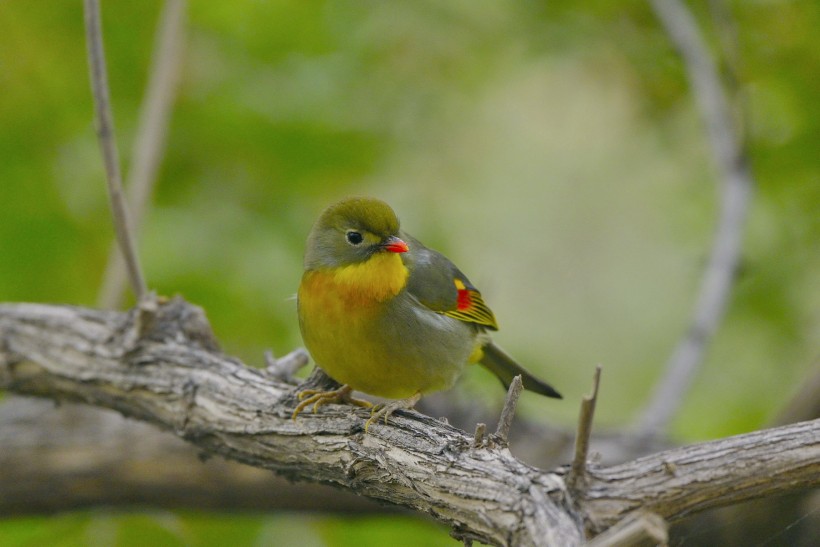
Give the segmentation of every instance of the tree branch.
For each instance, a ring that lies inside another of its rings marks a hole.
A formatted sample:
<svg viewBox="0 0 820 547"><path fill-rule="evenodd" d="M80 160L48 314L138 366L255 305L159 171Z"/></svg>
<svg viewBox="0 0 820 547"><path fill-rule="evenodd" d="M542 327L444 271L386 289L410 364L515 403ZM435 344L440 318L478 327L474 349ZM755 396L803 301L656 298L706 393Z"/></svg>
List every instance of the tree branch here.
<svg viewBox="0 0 820 547"><path fill-rule="evenodd" d="M706 349L724 316L740 258L744 225L753 186L753 182L740 134L736 129L729 103L720 80L718 69L698 28L695 18L682 0L650 0L651 5L683 59L695 99L707 128L713 156L722 182L719 222L706 268L703 274L691 323L666 363L665 372L637 423L638 430L649 436L665 429L680 407L702 363Z"/></svg>
<svg viewBox="0 0 820 547"><path fill-rule="evenodd" d="M89 507L149 506L166 509L181 508L266 511L275 509L332 511L341 513L386 512L385 508L365 498L316 484L290 482L267 471L221 458L203 458L196 447L167 432L143 422L127 419L114 412L85 405L65 403L57 407L50 401L28 397L7 396L0 405L0 472L0 515L40 514Z"/></svg>
<svg viewBox="0 0 820 547"><path fill-rule="evenodd" d="M586 489L572 500L564 483L565 471L545 472L521 463L505 449L473 448L470 435L415 412L393 417L389 426L378 424L363 433L367 412L336 404L291 421L294 388L219 353L201 310L177 299L160 305L149 328L138 325L136 310L126 314L69 307L23 304L0 305L0 387L19 393L82 401L158 425L193 443L202 450L275 471L289 478L328 483L363 495L427 513L455 528L455 534L495 544L578 545L586 534L601 531L642 506L671 521L705 508L820 483L820 422L809 422L673 450L618 466L589 469Z"/></svg>
<svg viewBox="0 0 820 547"><path fill-rule="evenodd" d="M668 541L668 526L664 520L656 514L644 511L637 511L636 513L628 515L624 519L590 541L586 547L616 547L641 545L648 542L652 545L665 546Z"/></svg>
<svg viewBox="0 0 820 547"><path fill-rule="evenodd" d="M561 478L522 464L505 450L472 450L467 434L429 418L394 416L389 427L374 423L366 436L362 429L369 413L333 404L316 414L307 413L292 421L294 389L215 351L215 343L201 311L177 299L159 307L152 328L139 337L135 311L126 314L65 307L34 305L0 306L0 386L19 393L83 401L170 429L202 450L275 471L289 478L328 483L371 497L428 513L464 533L470 533L491 544L546 544L578 545L584 533L571 517Z"/></svg>
<svg viewBox="0 0 820 547"><path fill-rule="evenodd" d="M582 398L581 407L579 414L579 421L576 436L574 457L571 464L567 482L572 489L576 489L584 483L586 475L586 469L595 410L597 401L600 382L601 370L601 365L597 365L595 371L593 381L593 388L591 394Z"/></svg>
<svg viewBox="0 0 820 547"><path fill-rule="evenodd" d="M133 233L136 241L147 205L152 193L165 146L171 107L175 96L183 50L186 4L184 0L167 0L161 13L151 63L150 75L140 113L140 119L132 152L132 160L127 185ZM122 298L127 278L122 252L115 244L111 249L98 298L98 307L118 310L122 304Z"/></svg>
<svg viewBox="0 0 820 547"><path fill-rule="evenodd" d="M640 508L654 512L670 521L707 509L784 492L789 488L808 488L820 485L820 419L779 428L763 430L710 442L676 448L645 457L623 464L589 471L588 488L581 496L590 518L609 524L615 515L621 516Z"/></svg>
<svg viewBox="0 0 820 547"><path fill-rule="evenodd" d="M94 101L97 132L105 167L109 198L117 241L124 256L132 288L139 300L147 294L147 288L136 251L127 207L123 195L119 161L109 97L107 71L102 40L99 0L84 0L86 34L91 82Z"/></svg>
<svg viewBox="0 0 820 547"><path fill-rule="evenodd" d="M509 386L504 405L495 432L495 436L502 446L508 446L509 442L508 438L514 417L519 397L523 389L521 374L514 377Z"/></svg>

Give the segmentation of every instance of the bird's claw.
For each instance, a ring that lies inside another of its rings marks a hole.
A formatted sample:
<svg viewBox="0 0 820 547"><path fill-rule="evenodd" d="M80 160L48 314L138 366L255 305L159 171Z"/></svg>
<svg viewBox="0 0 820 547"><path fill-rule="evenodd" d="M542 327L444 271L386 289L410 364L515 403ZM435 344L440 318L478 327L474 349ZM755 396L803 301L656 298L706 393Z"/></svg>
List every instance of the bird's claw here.
<svg viewBox="0 0 820 547"><path fill-rule="evenodd" d="M364 429L366 434L371 425L383 419L386 426L389 418L396 410L412 410L421 397L421 393L417 393L410 397L405 399L394 400L387 403L383 403L373 406L370 417L366 423Z"/></svg>
<svg viewBox="0 0 820 547"><path fill-rule="evenodd" d="M327 391L308 389L302 391L296 396L300 402L294 410L292 414L292 419L294 419L308 406L313 405L312 413L316 413L321 406L328 404L334 404L348 403L365 408L369 408L373 406L370 402L360 399L355 398L351 396L352 389L349 385L345 385L335 390Z"/></svg>

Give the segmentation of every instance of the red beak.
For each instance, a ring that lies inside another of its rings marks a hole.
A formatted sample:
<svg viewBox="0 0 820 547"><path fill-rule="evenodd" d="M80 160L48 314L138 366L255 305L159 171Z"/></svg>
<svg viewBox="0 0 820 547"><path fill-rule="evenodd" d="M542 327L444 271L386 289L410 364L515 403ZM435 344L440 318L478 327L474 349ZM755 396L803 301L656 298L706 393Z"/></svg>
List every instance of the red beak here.
<svg viewBox="0 0 820 547"><path fill-rule="evenodd" d="M409 248L407 244L401 239L395 236L391 236L385 240L382 244L382 246L385 250L396 253L401 253L408 252Z"/></svg>

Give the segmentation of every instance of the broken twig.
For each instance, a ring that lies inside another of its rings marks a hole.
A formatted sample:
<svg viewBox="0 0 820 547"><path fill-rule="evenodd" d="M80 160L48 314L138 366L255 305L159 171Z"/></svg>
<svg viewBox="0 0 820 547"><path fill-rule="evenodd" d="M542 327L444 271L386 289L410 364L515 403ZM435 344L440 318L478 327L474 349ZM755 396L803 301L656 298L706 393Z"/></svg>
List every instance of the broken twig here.
<svg viewBox="0 0 820 547"><path fill-rule="evenodd" d="M509 387L497 428L495 434L497 441L503 445L507 445L507 441L517 405L523 386L521 375L517 375L512 381Z"/></svg>
<svg viewBox="0 0 820 547"><path fill-rule="evenodd" d="M598 393L601 372L602 366L597 364L594 375L592 393L582 399L578 427L576 435L575 453L567 482L572 488L584 482L589 449L589 443L591 435L595 409Z"/></svg>

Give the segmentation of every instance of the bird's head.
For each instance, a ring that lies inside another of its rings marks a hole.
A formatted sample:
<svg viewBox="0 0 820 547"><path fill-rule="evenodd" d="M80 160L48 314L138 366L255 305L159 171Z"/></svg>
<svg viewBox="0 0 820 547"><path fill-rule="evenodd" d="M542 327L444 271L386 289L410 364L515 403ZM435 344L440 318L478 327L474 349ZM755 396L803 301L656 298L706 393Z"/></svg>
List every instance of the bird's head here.
<svg viewBox="0 0 820 547"><path fill-rule="evenodd" d="M399 222L393 210L385 202L371 198L357 198L345 199L330 206L323 212L313 227L308 238L304 264L306 270L334 268L365 262L377 253L403 253L409 250L407 244L399 236Z"/></svg>

